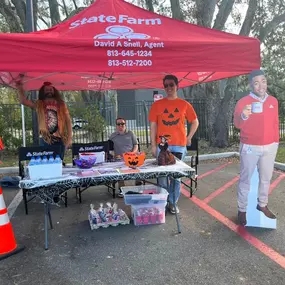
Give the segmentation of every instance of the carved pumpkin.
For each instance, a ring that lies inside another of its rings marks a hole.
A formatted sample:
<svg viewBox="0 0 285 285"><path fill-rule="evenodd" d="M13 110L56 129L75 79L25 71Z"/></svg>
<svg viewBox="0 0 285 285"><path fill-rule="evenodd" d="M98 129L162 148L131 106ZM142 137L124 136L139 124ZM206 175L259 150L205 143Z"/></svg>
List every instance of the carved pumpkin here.
<svg viewBox="0 0 285 285"><path fill-rule="evenodd" d="M145 153L143 152L137 153L131 152L127 152L123 154L124 161L126 165L132 168L135 168L143 165L145 160Z"/></svg>
<svg viewBox="0 0 285 285"><path fill-rule="evenodd" d="M164 113L163 111L162 122L165 126L174 126L178 124L180 119L178 114L179 112L178 108L176 108L173 110L172 110L169 108L165 108Z"/></svg>

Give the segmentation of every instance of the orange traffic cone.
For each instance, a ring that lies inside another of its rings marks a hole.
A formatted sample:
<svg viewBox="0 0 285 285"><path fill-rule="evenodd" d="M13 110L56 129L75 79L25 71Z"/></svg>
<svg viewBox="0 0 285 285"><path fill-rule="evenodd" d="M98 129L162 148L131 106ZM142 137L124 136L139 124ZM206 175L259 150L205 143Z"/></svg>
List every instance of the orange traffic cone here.
<svg viewBox="0 0 285 285"><path fill-rule="evenodd" d="M0 187L0 238L0 260L1 260L19 252L25 248L17 246L13 231L12 226L9 219L8 213L3 196L3 192L1 186Z"/></svg>

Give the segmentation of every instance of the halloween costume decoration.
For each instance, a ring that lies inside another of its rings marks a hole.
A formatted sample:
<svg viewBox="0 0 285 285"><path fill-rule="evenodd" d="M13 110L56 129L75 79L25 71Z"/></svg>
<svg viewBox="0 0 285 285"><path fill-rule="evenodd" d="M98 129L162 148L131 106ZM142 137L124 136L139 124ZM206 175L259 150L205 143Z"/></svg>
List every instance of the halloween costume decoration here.
<svg viewBox="0 0 285 285"><path fill-rule="evenodd" d="M165 112L163 112L167 118L167 121L166 119L162 119L162 123L167 126L170 126L177 125L180 119L179 117L177 118L175 117L180 116L175 114L175 113L179 113L179 112L178 108L174 108L176 109L172 112L170 112L166 107L164 111Z"/></svg>
<svg viewBox="0 0 285 285"><path fill-rule="evenodd" d="M69 112L66 105L62 100L58 102L49 102L47 103L42 100L38 100L36 103L36 108L38 117L39 129L40 133L46 143L51 144L58 138L52 134L58 131L65 145L68 140L67 124L68 125Z"/></svg>
<svg viewBox="0 0 285 285"><path fill-rule="evenodd" d="M168 139L171 137L168 135L163 135L165 136L160 136L161 141L158 146L160 150L158 157L158 165L162 166L165 165L171 165L176 163L176 161L174 155L169 151L168 146Z"/></svg>
<svg viewBox="0 0 285 285"><path fill-rule="evenodd" d="M176 146L186 146L187 142L187 136L185 128L186 119L188 122L192 122L197 119L196 113L192 105L188 102L180 98L176 98L175 100L169 100L166 98L162 99L157 101L152 104L149 114L149 121L157 124L156 139L156 143L159 144L161 140L160 137L166 134L171 136L171 141L168 142L169 146L171 145Z"/></svg>
<svg viewBox="0 0 285 285"><path fill-rule="evenodd" d="M138 153L131 152L127 152L123 154L123 159L124 157L125 164L131 168L135 168L143 165L145 160L145 153L143 152L136 152Z"/></svg>

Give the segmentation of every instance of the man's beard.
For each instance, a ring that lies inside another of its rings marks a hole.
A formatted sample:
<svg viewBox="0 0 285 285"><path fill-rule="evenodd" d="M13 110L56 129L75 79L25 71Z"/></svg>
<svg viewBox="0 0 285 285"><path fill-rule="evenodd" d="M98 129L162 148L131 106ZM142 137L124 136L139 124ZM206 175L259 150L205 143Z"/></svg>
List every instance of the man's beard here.
<svg viewBox="0 0 285 285"><path fill-rule="evenodd" d="M46 93L45 94L45 98L54 98L54 94L50 92Z"/></svg>

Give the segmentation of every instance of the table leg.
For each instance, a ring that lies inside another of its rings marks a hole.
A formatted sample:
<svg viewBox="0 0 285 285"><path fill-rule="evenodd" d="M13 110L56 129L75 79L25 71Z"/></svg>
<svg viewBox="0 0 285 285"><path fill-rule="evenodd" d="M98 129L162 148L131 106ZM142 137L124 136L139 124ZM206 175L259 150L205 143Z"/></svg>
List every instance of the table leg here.
<svg viewBox="0 0 285 285"><path fill-rule="evenodd" d="M48 248L48 217L49 215L48 210L49 212L48 207L48 205L45 201L44 206L44 223L45 239L45 250L49 249Z"/></svg>
<svg viewBox="0 0 285 285"><path fill-rule="evenodd" d="M176 221L177 225L178 233L181 233L180 224L179 218L178 215L176 208L176 205L175 200L176 202L175 192L173 188L173 198L175 211ZM167 186L169 191L167 192L171 193L170 188L169 178L167 175ZM170 179L173 179L171 176Z"/></svg>
<svg viewBox="0 0 285 285"><path fill-rule="evenodd" d="M192 198L193 194L193 181L191 176L190 178L190 198Z"/></svg>
<svg viewBox="0 0 285 285"><path fill-rule="evenodd" d="M79 202L82 203L81 190L79 187Z"/></svg>
<svg viewBox="0 0 285 285"><path fill-rule="evenodd" d="M67 198L68 200L67 195L67 190L64 195L65 202L64 200L65 204L65 207L67 207Z"/></svg>
<svg viewBox="0 0 285 285"><path fill-rule="evenodd" d="M50 228L53 229L53 227L51 215L50 204L47 205L48 209L48 217L49 215Z"/></svg>

